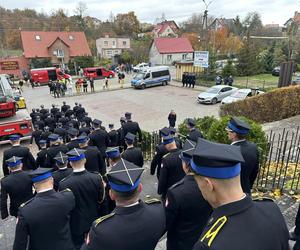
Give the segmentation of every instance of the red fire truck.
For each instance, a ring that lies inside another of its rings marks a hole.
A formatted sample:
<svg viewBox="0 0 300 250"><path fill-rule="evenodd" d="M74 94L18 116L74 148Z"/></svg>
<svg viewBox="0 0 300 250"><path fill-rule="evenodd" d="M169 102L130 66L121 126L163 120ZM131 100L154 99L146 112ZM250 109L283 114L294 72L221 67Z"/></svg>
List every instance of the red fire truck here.
<svg viewBox="0 0 300 250"><path fill-rule="evenodd" d="M104 78L106 77L111 78L115 77L115 73L113 71L109 70L107 70L103 67L92 67L90 68L84 68L84 76L87 78L91 78L95 79Z"/></svg>
<svg viewBox="0 0 300 250"><path fill-rule="evenodd" d="M2 74L0 76L0 118L3 117L7 117L14 116L16 113L16 105L15 100L11 97L13 97L12 89L10 85L9 81L6 75Z"/></svg>
<svg viewBox="0 0 300 250"><path fill-rule="evenodd" d="M32 69L30 70L31 78L35 84L39 84L43 85L48 84L51 79L51 81L55 81L58 79L63 78L68 79L72 77L68 74L63 73L61 69L59 68L53 67L49 67L47 68L40 68Z"/></svg>

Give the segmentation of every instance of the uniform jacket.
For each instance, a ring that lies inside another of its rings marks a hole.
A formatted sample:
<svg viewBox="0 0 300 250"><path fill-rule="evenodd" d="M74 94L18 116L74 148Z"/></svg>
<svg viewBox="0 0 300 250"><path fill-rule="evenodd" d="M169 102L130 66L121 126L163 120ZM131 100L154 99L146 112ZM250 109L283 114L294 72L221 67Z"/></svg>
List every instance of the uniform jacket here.
<svg viewBox="0 0 300 250"><path fill-rule="evenodd" d="M74 172L59 183L59 190L63 190L69 188L73 193L75 197L76 205L74 210L72 211L70 225L71 229L71 233L77 235L81 235L88 232L91 226L93 221L98 217L98 211L99 203L102 202L104 195L104 189L102 181L102 177L98 174L88 172L85 170L81 172Z"/></svg>
<svg viewBox="0 0 300 250"><path fill-rule="evenodd" d="M207 225L195 246L194 246L193 250L207 249L222 250L252 250L256 249L273 250L288 250L289 246L288 242L289 236L288 230L283 217L279 209L275 203L269 200L257 201L252 201L250 197L246 196L245 198L239 201L224 205L215 209Z"/></svg>
<svg viewBox="0 0 300 250"><path fill-rule="evenodd" d="M6 161L7 160L14 156L20 157L24 158L22 160L23 166L23 170L33 170L37 167L36 166L35 160L30 151L27 147L19 146L12 146L11 148L4 151L3 156L3 165L2 163L3 172L5 176L9 174L9 172Z"/></svg>
<svg viewBox="0 0 300 250"><path fill-rule="evenodd" d="M163 234L165 229L165 216L163 207L159 201L148 204L140 201L139 204L129 207L116 207L112 214L106 216L99 219L94 222L89 234L89 243L83 246L82 250L96 250L100 249L111 250L154 250L160 238Z"/></svg>
<svg viewBox="0 0 300 250"><path fill-rule="evenodd" d="M73 193L67 190L60 192L56 192L53 190L39 193L32 199L24 204L21 205L19 212L14 243L13 250L26 250L27 240L29 235L29 250L73 250L73 244L70 237L69 218L71 211L75 205Z"/></svg>
<svg viewBox="0 0 300 250"><path fill-rule="evenodd" d="M11 215L16 217L18 213L19 206L26 201L33 197L32 187L32 183L31 179L28 174L28 173L20 170L20 171L13 172L8 176L4 177L1 181L1 216L3 220L8 216L7 201L8 195L10 199L10 207L9 211Z"/></svg>
<svg viewBox="0 0 300 250"><path fill-rule="evenodd" d="M69 151L75 148L79 148L79 144L77 140L78 139L73 139L75 140L72 140L66 145Z"/></svg>
<svg viewBox="0 0 300 250"><path fill-rule="evenodd" d="M44 168L48 167L46 165L46 161L47 149L45 148L43 149L41 149L37 154L36 163L36 167L40 167Z"/></svg>
<svg viewBox="0 0 300 250"><path fill-rule="evenodd" d="M194 129L190 131L189 136L188 134L187 139L191 140L195 142L197 142L198 138L203 138L203 136L201 132L196 128L194 128Z"/></svg>
<svg viewBox="0 0 300 250"><path fill-rule="evenodd" d="M162 166L160 172L159 180L158 185L158 194L162 195L163 199L166 196L168 188L175 184L177 182L181 180L185 175L185 173L182 168L182 160L179 158L179 154L182 152L178 149L172 149L168 154L164 156L162 162Z"/></svg>
<svg viewBox="0 0 300 250"><path fill-rule="evenodd" d="M85 147L80 148L86 151L84 152L86 160L85 166L86 170L90 171L91 172L96 172L101 174L102 176L105 175L106 171L106 166L102 155L96 146L87 146Z"/></svg>
<svg viewBox="0 0 300 250"><path fill-rule="evenodd" d="M100 151L103 156L105 155L105 150L106 152L107 147L109 144L109 138L108 134L105 130L101 129L98 129L94 131L89 135L90 140L89 144L92 146L96 146Z"/></svg>
<svg viewBox="0 0 300 250"><path fill-rule="evenodd" d="M52 176L54 180L54 190L58 191L59 186L59 182L71 174L74 171L70 168L67 168L63 169L58 169L58 170L53 172L52 175Z"/></svg>
<svg viewBox="0 0 300 250"><path fill-rule="evenodd" d="M246 140L232 144L238 146L240 146L243 157L245 162L241 164L241 185L244 192L249 194L251 193L251 189L254 183L258 173L259 169L259 153L256 145Z"/></svg>
<svg viewBox="0 0 300 250"><path fill-rule="evenodd" d="M31 136L30 143L31 145L33 142L33 138L34 140L34 142L38 145L40 139L43 132L40 130L36 130L34 131L33 131Z"/></svg>
<svg viewBox="0 0 300 250"><path fill-rule="evenodd" d="M131 121L127 121L127 122L123 124L124 135L125 137L128 132L129 132L135 135L138 135L139 139L140 142L142 139L142 133L138 123L136 122Z"/></svg>
<svg viewBox="0 0 300 250"><path fill-rule="evenodd" d="M66 153L68 152L68 147L66 145L62 144L60 145L52 145L49 149L48 147L46 158L46 166L50 168L55 166L55 162L56 163L54 158L55 158L57 154L61 151L61 152Z"/></svg>
<svg viewBox="0 0 300 250"><path fill-rule="evenodd" d="M167 250L191 250L199 238L212 212L212 208L203 197L193 176L191 175L186 175L183 179L169 188L165 205L166 213L167 237Z"/></svg>
<svg viewBox="0 0 300 250"><path fill-rule="evenodd" d="M150 171L151 175L154 175L155 173L156 170L157 172L157 177L159 178L161 166L163 156L167 154L169 152L163 144L160 144L156 146L156 151L154 156L151 162Z"/></svg>
<svg viewBox="0 0 300 250"><path fill-rule="evenodd" d="M109 138L109 147L114 147L118 146L118 140L119 142L118 133L116 130L110 130L112 131L108 132Z"/></svg>
<svg viewBox="0 0 300 250"><path fill-rule="evenodd" d="M143 167L144 162L143 155L141 149L136 147L131 147L133 148L127 148L122 154L122 158L140 167Z"/></svg>

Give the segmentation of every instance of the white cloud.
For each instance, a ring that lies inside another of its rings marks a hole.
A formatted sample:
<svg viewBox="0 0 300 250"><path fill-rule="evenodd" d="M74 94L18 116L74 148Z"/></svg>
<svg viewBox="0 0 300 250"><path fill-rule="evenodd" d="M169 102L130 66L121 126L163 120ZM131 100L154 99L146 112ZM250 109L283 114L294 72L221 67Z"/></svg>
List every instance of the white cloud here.
<svg viewBox="0 0 300 250"><path fill-rule="evenodd" d="M124 13L130 11L135 11L136 14L141 21L152 22L164 12L167 18L168 19L173 19L180 22L186 19L194 13L202 13L204 10L204 4L199 0L171 0L167 1L155 0L148 1L134 0L129 0L125 1L119 0L86 0L85 2L88 7L88 14L103 20L107 19L111 11L115 14L120 13ZM249 12L258 11L261 15L264 23L278 23L282 25L286 20L293 16L295 11L300 9L296 0L291 0L214 0L209 9L209 14L218 17L224 17L231 18L237 15L244 17ZM38 1L28 0L11 0L1 4L3 7L11 9L16 8L33 8L39 11L43 10L43 12L50 13L52 9L62 8L69 11L67 12L71 15L76 7L77 3L72 0L42 0Z"/></svg>

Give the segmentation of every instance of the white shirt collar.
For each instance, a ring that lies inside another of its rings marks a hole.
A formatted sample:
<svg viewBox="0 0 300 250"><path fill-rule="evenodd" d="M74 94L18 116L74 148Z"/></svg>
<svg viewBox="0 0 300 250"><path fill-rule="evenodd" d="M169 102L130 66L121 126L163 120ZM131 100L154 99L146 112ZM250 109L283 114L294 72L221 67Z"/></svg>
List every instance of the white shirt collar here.
<svg viewBox="0 0 300 250"><path fill-rule="evenodd" d="M131 207L139 204L139 201L136 202L129 205L123 207Z"/></svg>
<svg viewBox="0 0 300 250"><path fill-rule="evenodd" d="M54 188L46 188L48 189L43 189L36 193L41 193L49 191L53 189Z"/></svg>
<svg viewBox="0 0 300 250"><path fill-rule="evenodd" d="M233 145L240 142L246 141L246 139L242 139L242 140L235 141L230 144Z"/></svg>
<svg viewBox="0 0 300 250"><path fill-rule="evenodd" d="M85 171L85 167L84 166L78 169L73 169L73 172L77 173L75 172L81 172Z"/></svg>

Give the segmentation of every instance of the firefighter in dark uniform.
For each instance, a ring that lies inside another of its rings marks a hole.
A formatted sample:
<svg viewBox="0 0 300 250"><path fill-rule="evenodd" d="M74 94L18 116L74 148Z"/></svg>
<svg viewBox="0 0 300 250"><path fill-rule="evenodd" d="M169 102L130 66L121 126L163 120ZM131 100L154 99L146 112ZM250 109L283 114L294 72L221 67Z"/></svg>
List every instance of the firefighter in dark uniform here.
<svg viewBox="0 0 300 250"><path fill-rule="evenodd" d="M239 147L228 145L209 142L203 139L199 139L191 162L191 167L195 175L195 179L200 190L203 196L214 209L210 219L198 241L193 248L193 250L207 249L222 250L251 250L258 249L289 250L288 240L289 236L285 221L277 205L271 199L262 199L254 202L250 197L243 192L240 182L240 178L241 164L244 160Z"/></svg>
<svg viewBox="0 0 300 250"><path fill-rule="evenodd" d="M57 115L55 114L61 110L54 105L56 104L52 104L52 108L51 108L50 112L53 116L54 117Z"/></svg>
<svg viewBox="0 0 300 250"><path fill-rule="evenodd" d="M183 179L169 188L165 204L166 214L167 240L167 250L191 250L201 234L210 216L212 209L210 205L204 199L200 191L199 190L190 167L190 162L196 143L187 139L180 155L183 169L186 175Z"/></svg>
<svg viewBox="0 0 300 250"><path fill-rule="evenodd" d="M54 160L56 161L56 165L58 169L58 170L53 172L52 175L54 182L54 190L58 191L59 186L59 182L68 176L73 172L72 168L68 168L68 157L65 153L61 152L60 152L55 156Z"/></svg>
<svg viewBox="0 0 300 250"><path fill-rule="evenodd" d="M54 130L54 134L58 134L63 140L64 144L66 142L67 132L65 128L63 128L63 124L59 122L57 123L56 124L56 128Z"/></svg>
<svg viewBox="0 0 300 250"><path fill-rule="evenodd" d="M259 152L257 146L253 143L246 140L246 138L250 131L250 125L245 122L233 116L228 124L227 128L226 128L228 135L229 140L232 142L231 145L239 146L244 159L244 163L241 163L241 185L244 192L251 195L251 190L257 176L259 169Z"/></svg>
<svg viewBox="0 0 300 250"><path fill-rule="evenodd" d="M46 112L41 114L41 116L40 116L42 121L45 122L45 120L48 116L52 116L51 115L48 109L44 109L46 110Z"/></svg>
<svg viewBox="0 0 300 250"><path fill-rule="evenodd" d="M124 136L125 138L123 126L126 122L126 118L125 117L121 117L120 120L120 127L117 131L118 135L118 145L120 148L122 152L125 147L125 145Z"/></svg>
<svg viewBox="0 0 300 250"><path fill-rule="evenodd" d="M39 114L35 111L37 110L33 108L31 114L30 112L30 116L31 118L33 123L35 123L36 119L36 116Z"/></svg>
<svg viewBox="0 0 300 250"><path fill-rule="evenodd" d="M138 139L141 143L142 139L142 133L138 123L137 122L133 122L131 119L132 114L129 112L127 112L125 113L126 123L123 124L124 135L125 135L129 132L137 136L138 134Z"/></svg>
<svg viewBox="0 0 300 250"><path fill-rule="evenodd" d="M63 105L61 107L61 112L66 113L67 110L70 109L70 105L67 105L65 101L63 101Z"/></svg>
<svg viewBox="0 0 300 250"><path fill-rule="evenodd" d="M74 113L73 109L69 109L65 112L65 116L70 119L71 116L75 114Z"/></svg>
<svg viewBox="0 0 300 250"><path fill-rule="evenodd" d="M78 130L74 128L71 128L68 130L67 131L69 139L69 142L65 145L67 146L69 151L73 149L74 148L78 148L79 146L77 139L78 134Z"/></svg>
<svg viewBox="0 0 300 250"><path fill-rule="evenodd" d="M60 192L55 192L53 189L53 179L51 175L51 169L39 168L30 173L35 189L37 193L35 197L21 205L19 211L13 249L16 250L27 250L27 243L29 243L29 249L37 249L50 250L59 249L72 250L74 249L70 235L69 220L71 211L75 208L75 201L74 196L70 190L64 190Z"/></svg>
<svg viewBox="0 0 300 250"><path fill-rule="evenodd" d="M38 147L40 149L39 145L39 141L41 138L41 136L43 132L44 131L40 130L38 125L35 125L34 128L34 132L33 130L30 141L31 146L33 142L33 139L35 143Z"/></svg>
<svg viewBox="0 0 300 250"><path fill-rule="evenodd" d="M186 123L188 130L189 128L189 133L187 137L187 139L191 140L195 142L197 142L198 138L203 138L203 136L199 129L195 127L196 125L196 121L194 119L190 118L188 118Z"/></svg>
<svg viewBox="0 0 300 250"><path fill-rule="evenodd" d="M46 168L47 167L46 163L47 149L47 141L45 140L40 140L39 143L40 150L37 154L36 163L36 167Z"/></svg>
<svg viewBox="0 0 300 250"><path fill-rule="evenodd" d="M84 118L83 116L82 121L86 123L87 127L91 127L92 120L91 117L88 116L88 113L84 113Z"/></svg>
<svg viewBox="0 0 300 250"><path fill-rule="evenodd" d="M89 141L89 137L85 134L83 134L77 138L77 140L79 144L79 148L83 150L85 155L86 160L85 165L85 169L91 172L95 172L100 173L103 177L106 173L106 168L104 158L96 146L90 146L88 145Z"/></svg>
<svg viewBox="0 0 300 250"><path fill-rule="evenodd" d="M108 133L104 130L100 128L102 123L103 122L97 119L94 119L92 124L94 129L94 131L89 135L90 141L89 140L89 145L97 147L101 153L103 157L105 156L105 152L109 144L109 138Z"/></svg>
<svg viewBox="0 0 300 250"><path fill-rule="evenodd" d="M75 115L79 107L77 102L75 102L75 107L74 105L73 109Z"/></svg>
<svg viewBox="0 0 300 250"><path fill-rule="evenodd" d="M176 134L177 130L173 127L168 128L169 130L169 134L173 136L177 147L178 149L182 149L182 141L179 137L178 138Z"/></svg>
<svg viewBox="0 0 300 250"><path fill-rule="evenodd" d="M41 120L41 116L36 116L34 124L34 126L38 126L39 128L43 130L45 126L45 123Z"/></svg>
<svg viewBox="0 0 300 250"><path fill-rule="evenodd" d="M118 146L118 140L119 142L118 133L114 128L114 124L109 124L109 129L110 131L108 132L109 138L109 147L114 147Z"/></svg>
<svg viewBox="0 0 300 250"><path fill-rule="evenodd" d="M100 174L92 173L87 171L84 166L86 160L83 150L75 148L67 153L71 165L73 169L73 173L61 181L59 185L59 190L63 190L67 188L71 190L74 194L76 203L75 209L72 211L70 224L72 239L76 249L80 249L81 245L82 245L92 223L98 216L98 212L99 204L103 201L104 197L104 186L102 178Z"/></svg>
<svg viewBox="0 0 300 250"><path fill-rule="evenodd" d="M154 156L151 162L150 170L150 174L153 175L155 174L155 170L156 172L158 180L159 178L160 172L162 160L164 155L165 155L169 152L168 151L163 143L159 143L156 147L155 155ZM168 136L170 132L169 128L165 127L159 131L160 138L164 136Z"/></svg>
<svg viewBox="0 0 300 250"><path fill-rule="evenodd" d="M81 121L84 116L85 112L84 106L83 108L81 104L80 105L79 103L78 108L76 111L76 113L75 113L78 120Z"/></svg>
<svg viewBox="0 0 300 250"><path fill-rule="evenodd" d="M69 121L70 121L68 117L66 117L64 113L61 115L61 119L60 117L58 121L60 123L62 123L63 127L63 128L68 129L68 125Z"/></svg>
<svg viewBox="0 0 300 250"><path fill-rule="evenodd" d="M32 182L28 172L22 171L22 158L14 156L7 160L6 161L8 166L10 170L10 175L5 177L1 179L1 218L6 219L9 215L17 217L18 211L19 206L26 201L33 197L32 186ZM9 195L10 204L9 213L7 207L7 199Z"/></svg>
<svg viewBox="0 0 300 250"><path fill-rule="evenodd" d="M75 129L76 128L78 130L79 130L79 126L80 126L79 122L76 120L74 115L71 115L70 119L69 124L71 123Z"/></svg>
<svg viewBox="0 0 300 250"><path fill-rule="evenodd" d="M9 175L9 171L6 160L7 160L14 156L18 157L22 157L23 166L22 170L32 170L36 168L36 165L35 160L30 151L27 147L20 146L20 136L18 135L13 135L9 137L12 146L11 148L4 151L3 155L3 159L2 168L4 176L5 176Z"/></svg>
<svg viewBox="0 0 300 250"><path fill-rule="evenodd" d="M142 190L141 180L141 176L143 169L125 160L121 160L114 167L107 175L111 187L110 194L111 198L116 201L117 206L113 213L98 219L94 222L89 233L85 244L82 250L96 250L100 249L111 250L154 250L159 240L164 233L165 229L165 216L162 204L159 200L155 199L149 200L144 202L139 199L139 195Z"/></svg>
<svg viewBox="0 0 300 250"><path fill-rule="evenodd" d="M168 188L169 188L177 182L181 180L185 175L185 173L182 168L182 164L181 160L179 156L181 152L177 147L174 138L170 135L163 138L163 143L167 149L169 153L164 156L162 162L159 179L158 186L158 194L162 195L162 200L165 200Z"/></svg>
<svg viewBox="0 0 300 250"><path fill-rule="evenodd" d="M50 141L49 137L52 133L50 131L48 126L46 126L45 128L44 126L44 131L41 136L41 140L46 140L47 144L47 148L50 147Z"/></svg>
<svg viewBox="0 0 300 250"><path fill-rule="evenodd" d="M40 108L40 113L43 115L49 112L48 111L48 110L44 108L44 105L42 105L40 106L41 110Z"/></svg>
<svg viewBox="0 0 300 250"><path fill-rule="evenodd" d="M46 126L48 126L51 132L53 132L55 128L56 122L54 118L49 114L45 120L44 119L45 125Z"/></svg>
<svg viewBox="0 0 300 250"><path fill-rule="evenodd" d="M127 133L125 137L125 142L127 146L126 150L122 153L122 158L140 167L143 167L144 163L143 154L140 148L136 147L134 147L135 137L137 137L133 134L129 133Z"/></svg>
<svg viewBox="0 0 300 250"><path fill-rule="evenodd" d="M57 168L55 164L55 157L60 151L64 153L68 152L68 147L62 143L62 139L59 135L55 134L51 134L49 137L50 141L50 146L47 151L46 162L46 166L50 168L52 167L53 168L56 170Z"/></svg>
<svg viewBox="0 0 300 250"><path fill-rule="evenodd" d="M85 133L87 135L89 135L91 132L91 128L87 126L86 122L84 121L82 121L80 122L81 126L79 130L79 135L82 135L80 134Z"/></svg>

